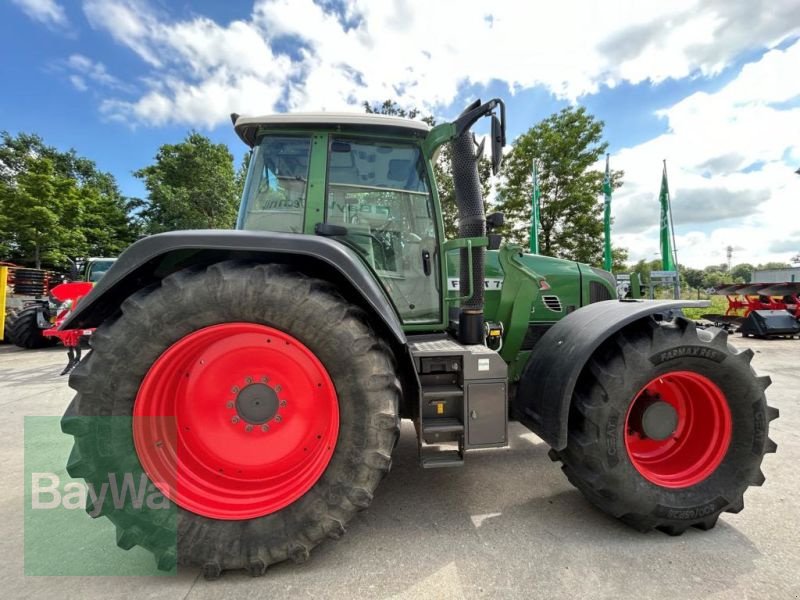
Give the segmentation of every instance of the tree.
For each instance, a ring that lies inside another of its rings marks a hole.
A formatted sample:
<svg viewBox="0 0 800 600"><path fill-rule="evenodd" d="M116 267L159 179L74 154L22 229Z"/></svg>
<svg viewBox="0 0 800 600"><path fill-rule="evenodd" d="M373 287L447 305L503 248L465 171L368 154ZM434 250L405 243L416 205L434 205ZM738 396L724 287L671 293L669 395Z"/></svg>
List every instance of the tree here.
<svg viewBox="0 0 800 600"><path fill-rule="evenodd" d="M438 158L434 165L434 175L441 208L446 239L456 238L458 234L458 210L455 198L455 189L453 183L449 144L445 144L440 149ZM405 109L392 100L385 100L381 105L372 105L368 102L363 102L363 107L368 114L382 114L414 119L421 113L415 108ZM485 211L489 212L489 198L491 190L491 162L483 156L478 165ZM436 125L436 120L431 116L425 116L420 119L432 127Z"/></svg>
<svg viewBox="0 0 800 600"><path fill-rule="evenodd" d="M225 229L234 227L239 199L232 155L225 144L215 144L207 137L192 130L181 143L162 145L155 158L155 163L136 171L134 175L143 180L148 191L148 203L142 212L149 233L196 228Z"/></svg>
<svg viewBox="0 0 800 600"><path fill-rule="evenodd" d="M629 256L628 250L626 248L614 247L612 249L612 272L615 273L623 272L627 270L627 263Z"/></svg>
<svg viewBox="0 0 800 600"><path fill-rule="evenodd" d="M64 266L68 259L96 255L115 255L136 238L137 232L132 215L136 201L122 196L112 175L98 170L94 162L78 155L73 148L65 152L49 146L37 135L22 133L15 136L3 131L0 137L0 239L0 253L11 260L42 266Z"/></svg>
<svg viewBox="0 0 800 600"><path fill-rule="evenodd" d="M741 263L732 267L730 273L734 282L750 283L754 266L748 263Z"/></svg>
<svg viewBox="0 0 800 600"><path fill-rule="evenodd" d="M236 197L241 199L243 195L246 178L249 167L252 154L251 152L247 152L243 157L240 166L235 175L235 181Z"/></svg>
<svg viewBox="0 0 800 600"><path fill-rule="evenodd" d="M604 123L596 119L582 107L568 107L536 124L514 141L512 150L505 158L498 209L506 214L508 238L522 244L528 244L530 227L532 184L531 180L532 160L538 160L540 193L540 248L542 254L600 265L602 256L603 217L602 192L603 172L590 168L599 162L608 144L602 140ZM612 188L621 187L623 171L612 171Z"/></svg>
<svg viewBox="0 0 800 600"><path fill-rule="evenodd" d="M780 262L768 262L760 264L755 267L756 270L763 270L782 269L786 269L791 267L790 263Z"/></svg>
<svg viewBox="0 0 800 600"><path fill-rule="evenodd" d="M680 270L688 287L696 289L700 289L704 287L703 284L704 273L702 270L685 267L680 267Z"/></svg>
<svg viewBox="0 0 800 600"><path fill-rule="evenodd" d="M2 210L9 238L15 255L29 258L36 268L41 268L43 260L51 264L64 263L67 256L80 255L85 239L77 226L80 215L80 194L74 180L57 174L50 158L31 158L20 173L16 175L13 185L3 183Z"/></svg>

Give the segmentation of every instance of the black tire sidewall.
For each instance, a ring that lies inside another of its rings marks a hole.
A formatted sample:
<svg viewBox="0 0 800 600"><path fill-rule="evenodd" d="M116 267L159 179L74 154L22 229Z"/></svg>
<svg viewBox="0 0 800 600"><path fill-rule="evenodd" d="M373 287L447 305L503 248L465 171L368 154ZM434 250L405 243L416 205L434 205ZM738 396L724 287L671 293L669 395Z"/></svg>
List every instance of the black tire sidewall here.
<svg viewBox="0 0 800 600"><path fill-rule="evenodd" d="M736 502L759 473L767 438L767 406L763 391L752 371L727 344L712 345L697 338L688 340L676 331L665 328L665 337L648 351L639 354L623 348L624 364L632 366L623 376L595 382L583 391L592 398L591 419L598 431L592 444L583 448L579 456L568 448L562 455L565 464L586 476L590 471L599 478L586 490L591 494L604 489L606 497L616 504L614 512L652 515L669 520L697 519L718 513ZM666 488L650 482L633 466L625 446L625 420L630 404L644 387L655 377L674 371L691 371L704 376L717 385L724 395L730 413L732 426L729 446L720 464L706 479L686 488Z"/></svg>

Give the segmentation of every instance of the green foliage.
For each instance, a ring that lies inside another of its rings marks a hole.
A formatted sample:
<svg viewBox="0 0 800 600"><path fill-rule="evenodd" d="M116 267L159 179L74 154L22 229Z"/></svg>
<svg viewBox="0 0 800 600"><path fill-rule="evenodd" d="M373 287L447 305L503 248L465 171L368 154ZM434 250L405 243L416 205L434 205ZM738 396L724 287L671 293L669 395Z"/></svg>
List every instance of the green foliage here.
<svg viewBox="0 0 800 600"><path fill-rule="evenodd" d="M706 296L705 294L701 294L702 298L698 296L697 299L705 299L710 300L711 304L709 307L701 308L687 308L683 309L684 315L690 319L700 319L703 314L725 314L727 307L727 301L724 296L714 295Z"/></svg>
<svg viewBox="0 0 800 600"><path fill-rule="evenodd" d="M154 164L138 170L133 175L143 180L148 191L148 204L143 213L148 233L185 229L228 229L234 227L240 198L239 187L234 170L233 157L225 144L215 144L207 137L192 130L181 143L162 145L156 155Z"/></svg>
<svg viewBox="0 0 800 600"><path fill-rule="evenodd" d="M505 213L507 223L506 238L524 245L529 244L532 186L531 178L532 162L536 158L539 167L540 203L540 250L542 254L600 265L602 261L603 217L602 197L604 172L590 168L599 162L608 145L602 140L604 123L596 119L582 107L568 107L533 126L514 141L512 151L505 157L498 209ZM622 183L623 171L612 171L612 188L619 188Z"/></svg>
<svg viewBox="0 0 800 600"><path fill-rule="evenodd" d="M458 234L458 211L455 196L455 190L452 177L450 150L449 144L445 144L440 149L437 161L434 164L434 175L440 203L446 239L456 238ZM420 114L416 108L406 110L392 100L386 100L382 104L374 105L364 102L363 106L366 112L372 114L382 114L414 119ZM491 174L491 162L486 158L482 157L478 164L485 209L488 213L490 209L489 203ZM432 127L436 124L436 120L431 116L427 116L420 119Z"/></svg>
<svg viewBox="0 0 800 600"><path fill-rule="evenodd" d="M754 266L748 263L741 263L732 267L730 273L734 282L750 283Z"/></svg>
<svg viewBox="0 0 800 600"><path fill-rule="evenodd" d="M612 273L627 272L627 263L629 255L627 248L613 247L612 245Z"/></svg>
<svg viewBox="0 0 800 600"><path fill-rule="evenodd" d="M235 184L236 196L239 200L242 198L247 174L249 167L252 154L251 152L247 152L243 157L240 166L235 175Z"/></svg>
<svg viewBox="0 0 800 600"><path fill-rule="evenodd" d="M65 266L68 258L92 256L114 256L135 239L138 232L132 214L137 201L122 197L112 175L97 170L94 161L78 156L74 150L63 152L46 145L39 136L23 133L13 136L3 131L0 140L0 255L14 261L37 266Z"/></svg>

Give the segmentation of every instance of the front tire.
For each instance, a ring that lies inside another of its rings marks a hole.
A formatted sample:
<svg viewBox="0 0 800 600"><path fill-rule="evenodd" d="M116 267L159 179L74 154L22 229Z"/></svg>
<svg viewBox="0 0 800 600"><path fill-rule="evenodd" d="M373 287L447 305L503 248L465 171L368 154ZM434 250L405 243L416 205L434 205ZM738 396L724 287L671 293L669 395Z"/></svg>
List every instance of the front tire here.
<svg viewBox="0 0 800 600"><path fill-rule="evenodd" d="M757 377L750 365L752 350L738 351L728 344L725 330L697 330L693 322L680 316L673 323L649 319L631 325L604 343L589 361L576 386L569 417L568 444L564 451L550 453L553 459L563 461L563 470L571 482L596 506L641 531L657 529L676 536L692 526L705 530L714 527L721 512L739 512L743 507L743 494L750 485L760 486L764 480L760 467L764 454L777 450L768 436L768 423L779 415L777 409L767 406L764 391L770 382L769 377Z"/></svg>
<svg viewBox="0 0 800 600"><path fill-rule="evenodd" d="M19 347L26 349L37 349L55 346L57 342L57 338L44 336L43 331L38 325L38 313L44 309L38 305L34 305L27 307L8 318L6 325L8 332L8 336L12 342Z"/></svg>
<svg viewBox="0 0 800 600"><path fill-rule="evenodd" d="M399 433L398 404L400 393L391 351L370 326L363 310L345 301L328 283L278 265L219 263L205 269L181 271L164 279L160 286L142 290L124 302L119 318L98 328L91 339L92 351L71 375L69 384L78 392L62 419L62 429L76 438L68 473L100 486L108 474L130 464L136 481L142 471L177 507L177 538L159 535L151 513L110 506L93 512L107 516L117 526L117 544L126 549L138 544L153 553L160 569L171 569L175 564L201 567L206 578L215 578L228 569L246 569L253 575L263 575L268 565L288 559L304 562L313 548L327 537L338 538L355 513L369 505L377 485L390 468L392 449ZM174 487L162 485L171 468L159 458L168 449L181 458L172 466ZM124 428L92 416L132 417Z"/></svg>

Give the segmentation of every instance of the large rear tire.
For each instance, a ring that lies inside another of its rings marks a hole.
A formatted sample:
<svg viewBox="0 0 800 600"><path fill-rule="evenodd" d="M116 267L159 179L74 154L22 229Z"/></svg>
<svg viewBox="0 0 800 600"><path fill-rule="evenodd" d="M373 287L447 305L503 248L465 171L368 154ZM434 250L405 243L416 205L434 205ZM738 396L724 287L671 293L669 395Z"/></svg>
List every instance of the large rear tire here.
<svg viewBox="0 0 800 600"><path fill-rule="evenodd" d="M92 351L71 375L69 384L78 392L63 417L62 429L76 438L67 471L97 487L107 480L107 474L130 464L136 481L142 470L177 507L177 537L160 535L152 514L126 507L87 508L108 517L117 527L117 545L126 549L138 544L154 554L159 568L169 569L177 565L200 566L208 579L230 569L246 569L253 575L263 575L268 565L290 558L301 563L325 537L338 538L354 514L370 504L376 487L391 466L390 455L399 433L398 403L401 392L390 349L372 329L363 310L345 301L330 284L278 265L245 265L228 262L169 275L159 286L140 291L125 301L118 319L102 324L91 338ZM172 466L177 484L171 489L162 485L170 466L161 460L164 448L175 442L178 464ZM133 416L132 426L104 425L92 416ZM173 422L173 433L158 434Z"/></svg>
<svg viewBox="0 0 800 600"><path fill-rule="evenodd" d="M16 310L10 309L5 314L4 330L3 337L0 341L2 343L13 344L13 338L11 337L10 326L16 316Z"/></svg>
<svg viewBox="0 0 800 600"><path fill-rule="evenodd" d="M603 344L587 364L576 386L569 417L568 446L562 452L551 451L551 458L562 461L566 476L594 505L641 531L655 528L676 536L691 526L710 530L722 512L738 513L743 507L743 494L750 485L760 486L765 480L760 468L764 454L777 450L768 436L768 422L778 417L778 410L768 406L763 392L770 383L769 377L757 377L750 365L752 350L738 351L727 343L727 333L717 329L697 330L693 321L680 317L668 323L647 319L628 327Z"/></svg>
<svg viewBox="0 0 800 600"><path fill-rule="evenodd" d="M37 315L42 310L42 306L34 305L25 308L14 315L6 321L6 327L9 332L9 336L13 343L19 347L26 349L33 349L44 348L53 346L58 342L57 338L43 336L43 330L38 325Z"/></svg>

